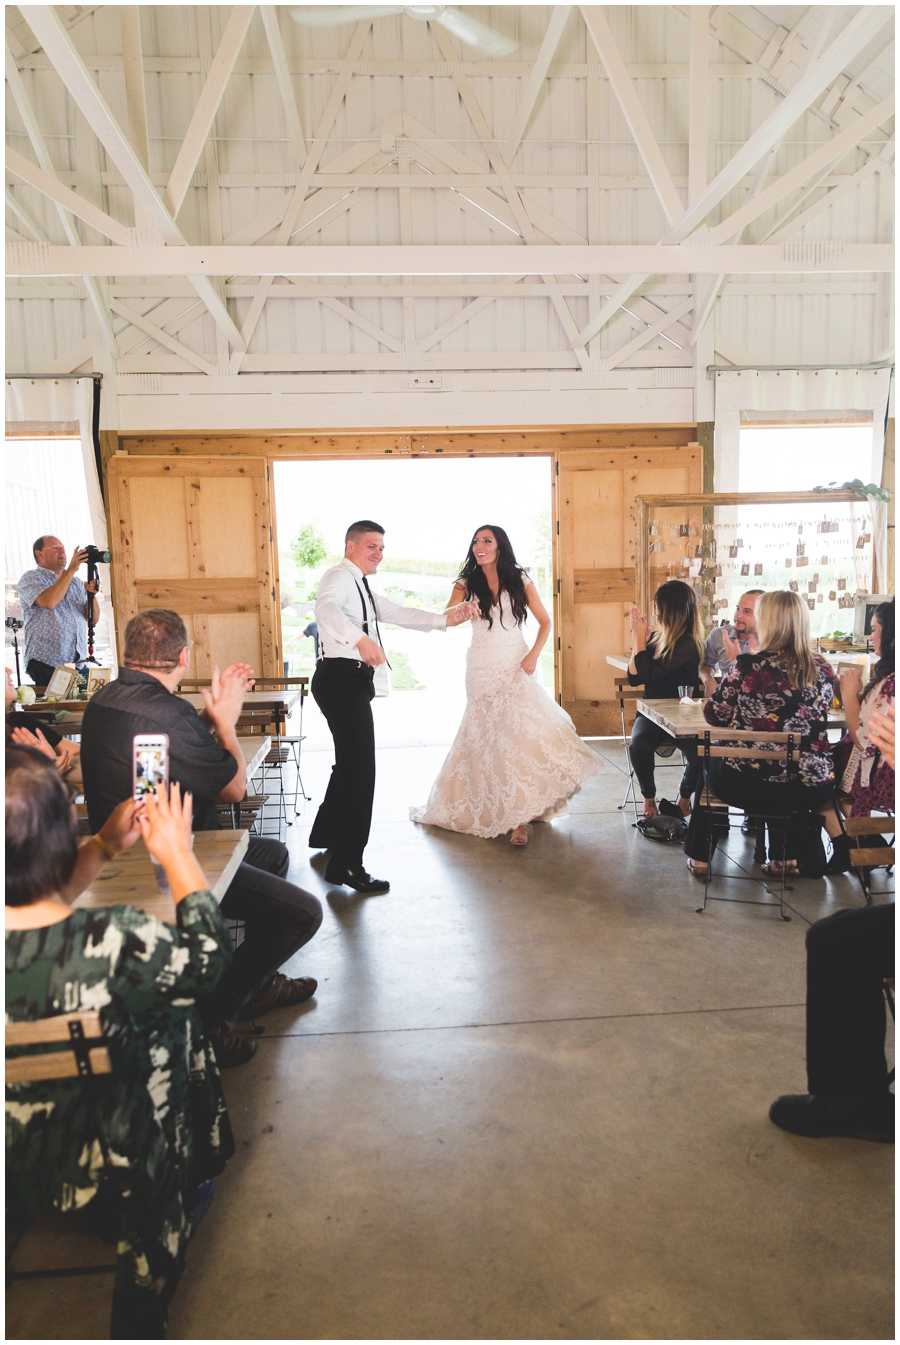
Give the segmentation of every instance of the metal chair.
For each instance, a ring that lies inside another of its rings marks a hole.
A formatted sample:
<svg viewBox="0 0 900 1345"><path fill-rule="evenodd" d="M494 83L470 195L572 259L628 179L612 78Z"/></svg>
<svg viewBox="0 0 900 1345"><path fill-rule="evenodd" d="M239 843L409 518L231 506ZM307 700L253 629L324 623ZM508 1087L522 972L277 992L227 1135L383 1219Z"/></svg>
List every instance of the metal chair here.
<svg viewBox="0 0 900 1345"><path fill-rule="evenodd" d="M615 678L614 682L619 703L622 729L622 739L625 750L629 774L629 781L624 799L618 807L619 812L624 810L631 798L636 824L638 818L637 799L635 787L635 775L630 756L630 737L627 730L625 714L625 700L636 700L645 698L645 690L640 687L630 687L626 678ZM664 759L672 756L676 750L676 745L662 745L656 749L655 756ZM680 753L682 773L686 764L684 754Z"/></svg>
<svg viewBox="0 0 900 1345"><path fill-rule="evenodd" d="M778 907L781 918L790 923L791 917L785 913L785 892L794 890L787 882L786 862L787 824L794 812L787 805L787 791L795 776L799 763L800 734L787 732L725 729L707 729L702 738L704 775L708 778L709 762L715 758L754 760L762 762L785 762L785 807L781 813L753 813L760 825L770 822L780 822L782 833L781 880ZM728 804L714 796L705 785L701 793L699 809L706 812L710 837L715 826L727 830L729 826L730 809ZM775 907L772 901L713 896L709 892L713 871L714 854L710 853L705 876L703 905L696 907L697 914L705 912L710 900ZM734 879L753 882L766 882L751 875L735 874ZM769 744L768 748L733 746L742 743Z"/></svg>
<svg viewBox="0 0 900 1345"><path fill-rule="evenodd" d="M894 815L870 817L842 817L839 810L837 814L845 834L855 842L850 848L850 862L861 885L866 905L872 905L871 870L878 867L885 867L889 872L895 861L895 851L893 846L861 847L858 838L864 836L895 836Z"/></svg>
<svg viewBox="0 0 900 1345"><path fill-rule="evenodd" d="M282 766L292 759L295 769L295 786L293 796L294 816L300 816L300 811L297 806L298 795L309 801L310 796L306 795L300 770L300 756L305 735L303 731L304 704L309 692L310 678L303 676L292 677L256 679L256 688L260 690L280 690L299 689L300 696L298 733L294 735L285 733L280 730L287 724L287 714L276 730L276 744L267 762ZM275 751L280 754L278 758L274 757Z"/></svg>

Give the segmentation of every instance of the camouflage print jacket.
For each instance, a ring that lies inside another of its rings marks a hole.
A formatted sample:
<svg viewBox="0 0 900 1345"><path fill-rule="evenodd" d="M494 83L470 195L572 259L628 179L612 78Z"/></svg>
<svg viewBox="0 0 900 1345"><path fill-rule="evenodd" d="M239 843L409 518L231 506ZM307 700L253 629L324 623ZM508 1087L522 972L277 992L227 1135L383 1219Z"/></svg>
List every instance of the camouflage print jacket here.
<svg viewBox="0 0 900 1345"><path fill-rule="evenodd" d="M190 1204L197 1185L222 1170L234 1147L218 1070L194 1003L212 992L231 962L233 944L212 894L198 890L177 905L177 926L166 925L132 907L75 910L64 921L41 929L6 932L6 1021L35 1020L80 1009L98 1009L109 1045L113 1073L93 1079L94 1106L78 1079L14 1084L6 1089L7 1200L25 1213L75 1210L91 1202L107 1173L96 1125L101 1125L119 1192L128 1193L119 1238L116 1296L126 1295L134 1306L149 1294L167 1304L180 1276L189 1229Z"/></svg>

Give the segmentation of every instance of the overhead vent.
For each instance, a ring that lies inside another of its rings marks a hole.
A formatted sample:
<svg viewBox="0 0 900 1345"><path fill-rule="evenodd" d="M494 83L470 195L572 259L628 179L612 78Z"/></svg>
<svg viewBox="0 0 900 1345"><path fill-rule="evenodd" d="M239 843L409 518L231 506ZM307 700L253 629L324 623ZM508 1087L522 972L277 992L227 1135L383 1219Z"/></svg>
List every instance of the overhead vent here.
<svg viewBox="0 0 900 1345"><path fill-rule="evenodd" d="M652 387L656 389L675 388L691 388L693 384L693 368L688 366L673 366L669 367L654 367L652 371Z"/></svg>
<svg viewBox="0 0 900 1345"><path fill-rule="evenodd" d="M810 241L808 242L783 242L782 247L782 257L785 262L792 265L807 265L814 269L826 269L835 264L840 264L844 244L840 241Z"/></svg>

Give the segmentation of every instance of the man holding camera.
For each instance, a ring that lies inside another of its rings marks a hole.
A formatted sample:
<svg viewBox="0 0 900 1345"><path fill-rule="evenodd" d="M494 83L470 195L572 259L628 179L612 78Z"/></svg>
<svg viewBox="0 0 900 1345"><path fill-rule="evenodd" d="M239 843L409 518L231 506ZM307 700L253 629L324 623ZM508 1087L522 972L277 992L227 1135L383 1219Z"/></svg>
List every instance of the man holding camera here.
<svg viewBox="0 0 900 1345"><path fill-rule="evenodd" d="M99 580L90 580L85 585L77 576L77 571L88 559L88 549L77 546L69 562L62 542L54 536L42 535L32 545L36 568L23 574L18 582L18 595L24 620L24 632L26 672L36 685L47 686L58 663L83 664L87 651L87 621L91 602L93 622L99 621Z"/></svg>

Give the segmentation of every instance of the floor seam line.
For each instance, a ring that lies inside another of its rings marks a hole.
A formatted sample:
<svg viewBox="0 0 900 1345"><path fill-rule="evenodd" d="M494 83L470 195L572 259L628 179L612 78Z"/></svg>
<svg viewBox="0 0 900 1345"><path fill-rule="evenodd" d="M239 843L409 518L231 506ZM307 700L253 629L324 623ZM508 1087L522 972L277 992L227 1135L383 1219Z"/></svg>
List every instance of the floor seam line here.
<svg viewBox="0 0 900 1345"><path fill-rule="evenodd" d="M318 1037L372 1035L385 1035L403 1033L442 1032L476 1030L514 1026L536 1026L583 1022L601 1022L648 1018L710 1014L747 1012L806 1007L804 1000L790 1003L735 1006L722 1006L704 1009L664 1010L616 1014L606 1014L571 1016L555 1018L437 1025L339 1030L332 1031L271 1033L267 1034L268 1040ZM267 1037L260 1036L257 1040L264 1041Z"/></svg>

